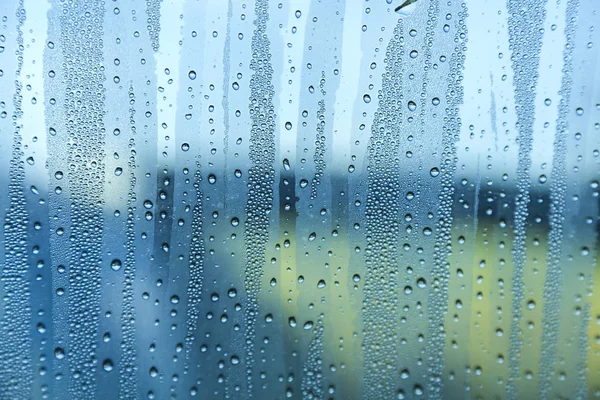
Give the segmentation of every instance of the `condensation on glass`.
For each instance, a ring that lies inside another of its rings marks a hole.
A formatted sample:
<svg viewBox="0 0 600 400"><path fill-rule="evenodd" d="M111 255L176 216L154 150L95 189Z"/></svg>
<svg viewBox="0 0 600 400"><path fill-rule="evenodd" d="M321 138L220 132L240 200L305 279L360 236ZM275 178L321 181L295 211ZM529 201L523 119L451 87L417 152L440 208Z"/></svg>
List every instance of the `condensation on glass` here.
<svg viewBox="0 0 600 400"><path fill-rule="evenodd" d="M600 398L600 266L598 261L600 116L599 2L592 0L510 0L506 1L382 0L197 1L191 0L6 0L0 2L0 204L4 227L0 231L0 399L231 399Z"/></svg>

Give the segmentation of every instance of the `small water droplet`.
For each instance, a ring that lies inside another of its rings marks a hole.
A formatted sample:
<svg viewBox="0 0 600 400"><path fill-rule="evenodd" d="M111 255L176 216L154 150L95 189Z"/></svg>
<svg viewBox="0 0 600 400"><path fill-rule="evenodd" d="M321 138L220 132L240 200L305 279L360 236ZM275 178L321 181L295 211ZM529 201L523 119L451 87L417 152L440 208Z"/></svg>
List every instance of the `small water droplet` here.
<svg viewBox="0 0 600 400"><path fill-rule="evenodd" d="M118 271L122 267L122 263L121 260L117 259L113 259L111 263L111 269L114 271Z"/></svg>
<svg viewBox="0 0 600 400"><path fill-rule="evenodd" d="M113 370L114 366L114 365L112 361L113 360L107 359L103 362L103 367L104 371L109 372Z"/></svg>

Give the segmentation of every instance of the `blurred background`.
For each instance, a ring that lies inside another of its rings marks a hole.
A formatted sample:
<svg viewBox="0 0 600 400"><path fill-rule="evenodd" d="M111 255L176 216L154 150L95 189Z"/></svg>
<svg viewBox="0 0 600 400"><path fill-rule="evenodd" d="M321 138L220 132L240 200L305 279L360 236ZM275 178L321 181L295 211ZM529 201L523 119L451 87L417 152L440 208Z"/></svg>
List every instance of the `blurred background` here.
<svg viewBox="0 0 600 400"><path fill-rule="evenodd" d="M598 261L600 149L600 92L598 40L599 3L591 0L438 1L358 0L215 1L177 0L5 0L0 3L0 201L1 213L0 399L152 399L223 398L245 399L560 398L600 398L600 272Z"/></svg>

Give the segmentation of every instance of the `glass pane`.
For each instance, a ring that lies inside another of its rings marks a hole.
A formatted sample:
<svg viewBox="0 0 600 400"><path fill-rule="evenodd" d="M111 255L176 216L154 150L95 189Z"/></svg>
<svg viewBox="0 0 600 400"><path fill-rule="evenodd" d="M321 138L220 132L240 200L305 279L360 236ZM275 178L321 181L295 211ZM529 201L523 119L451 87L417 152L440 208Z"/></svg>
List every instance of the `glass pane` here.
<svg viewBox="0 0 600 400"><path fill-rule="evenodd" d="M600 65L598 47L599 2L592 0L510 0L506 1L374 0L199 1L191 0L3 0L0 7L0 210L4 219L0 235L0 399L221 399L600 398L600 271L598 255L600 151Z"/></svg>

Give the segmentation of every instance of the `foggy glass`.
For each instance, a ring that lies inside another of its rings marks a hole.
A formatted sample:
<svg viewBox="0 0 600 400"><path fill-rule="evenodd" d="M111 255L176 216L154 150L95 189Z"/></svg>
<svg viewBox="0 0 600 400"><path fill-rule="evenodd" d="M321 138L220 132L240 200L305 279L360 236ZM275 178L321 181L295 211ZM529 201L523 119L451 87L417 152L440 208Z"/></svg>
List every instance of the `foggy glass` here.
<svg viewBox="0 0 600 400"><path fill-rule="evenodd" d="M1 0L0 5L0 235L0 399L466 399L600 398L600 266L598 260L600 149L600 113L599 2L592 0L280 0Z"/></svg>

